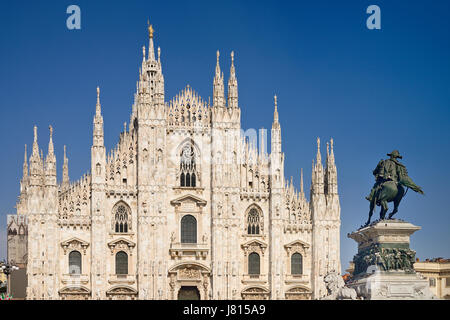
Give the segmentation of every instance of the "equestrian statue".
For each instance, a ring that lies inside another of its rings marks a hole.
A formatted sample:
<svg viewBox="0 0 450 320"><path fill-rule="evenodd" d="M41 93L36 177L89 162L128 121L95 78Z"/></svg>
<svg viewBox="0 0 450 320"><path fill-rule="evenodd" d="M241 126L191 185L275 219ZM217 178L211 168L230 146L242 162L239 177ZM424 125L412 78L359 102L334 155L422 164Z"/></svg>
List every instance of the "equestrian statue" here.
<svg viewBox="0 0 450 320"><path fill-rule="evenodd" d="M402 199L406 194L407 190L410 189L421 194L424 194L421 187L417 186L408 175L406 167L397 159L402 159L398 150L395 150L388 154L387 154L390 158L385 160L381 160L373 172L376 181L370 193L371 194L365 198L370 202L370 207L369 216L365 226L369 226L375 205L381 206L380 216L380 220L385 219L386 212L388 211L388 203L393 201L394 205L393 211L388 215L388 219L391 219L394 214L398 212L398 207Z"/></svg>

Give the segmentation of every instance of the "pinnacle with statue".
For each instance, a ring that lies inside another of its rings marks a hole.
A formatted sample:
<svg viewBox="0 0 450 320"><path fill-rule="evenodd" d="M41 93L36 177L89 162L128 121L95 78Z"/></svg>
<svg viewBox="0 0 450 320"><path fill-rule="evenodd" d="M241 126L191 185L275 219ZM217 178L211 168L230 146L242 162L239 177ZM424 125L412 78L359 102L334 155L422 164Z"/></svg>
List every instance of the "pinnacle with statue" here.
<svg viewBox="0 0 450 320"><path fill-rule="evenodd" d="M395 150L387 154L390 158L385 160L381 160L373 171L373 174L375 178L375 183L370 193L366 198L370 203L369 217L364 227L368 226L370 224L375 206L381 206L380 216L380 220L384 220L388 209L388 203L393 202L394 206L393 211L388 215L388 219L391 219L398 211L399 204L409 189L421 194L424 194L423 190L417 185L413 181L408 175L406 167L397 159L403 159L398 150Z"/></svg>

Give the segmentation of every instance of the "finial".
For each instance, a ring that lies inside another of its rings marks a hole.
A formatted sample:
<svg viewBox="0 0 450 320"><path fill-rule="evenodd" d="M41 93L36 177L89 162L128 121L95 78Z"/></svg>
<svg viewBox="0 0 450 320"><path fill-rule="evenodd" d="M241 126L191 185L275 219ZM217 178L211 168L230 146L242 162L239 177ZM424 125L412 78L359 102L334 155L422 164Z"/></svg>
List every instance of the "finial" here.
<svg viewBox="0 0 450 320"><path fill-rule="evenodd" d="M145 59L145 52L146 50L144 45L142 48L143 56L144 61Z"/></svg>
<svg viewBox="0 0 450 320"><path fill-rule="evenodd" d="M327 156L329 156L329 143L327 142L326 146Z"/></svg>
<svg viewBox="0 0 450 320"><path fill-rule="evenodd" d="M148 19L148 26L149 38L153 38L154 28L153 30L152 24L151 26Z"/></svg>
<svg viewBox="0 0 450 320"><path fill-rule="evenodd" d="M24 160L25 164L27 161L27 144L25 144Z"/></svg>
<svg viewBox="0 0 450 320"><path fill-rule="evenodd" d="M317 153L316 160L317 164L320 164L321 162L320 144L320 139L321 138L317 137Z"/></svg>
<svg viewBox="0 0 450 320"><path fill-rule="evenodd" d="M158 47L158 61L160 61L161 51L160 47Z"/></svg>
<svg viewBox="0 0 450 320"><path fill-rule="evenodd" d="M304 193L303 178L303 168L301 168L301 172L300 183L300 190L302 194Z"/></svg>
<svg viewBox="0 0 450 320"><path fill-rule="evenodd" d="M334 142L332 137L330 140L331 150L332 153L333 151L333 144Z"/></svg>
<svg viewBox="0 0 450 320"><path fill-rule="evenodd" d="M34 129L34 142L37 142L37 127L35 124Z"/></svg>
<svg viewBox="0 0 450 320"><path fill-rule="evenodd" d="M65 144L63 150L64 148L64 159L66 159L66 146Z"/></svg>
<svg viewBox="0 0 450 320"><path fill-rule="evenodd" d="M98 85L97 87L97 101L99 102L100 93L100 89Z"/></svg>
<svg viewBox="0 0 450 320"><path fill-rule="evenodd" d="M219 61L220 53L218 49L216 53L217 59L217 63L219 63Z"/></svg>
<svg viewBox="0 0 450 320"><path fill-rule="evenodd" d="M50 137L50 139L52 139L53 129L51 125L49 125Z"/></svg>
<svg viewBox="0 0 450 320"><path fill-rule="evenodd" d="M128 123L124 122L124 133L126 133L127 129L127 124Z"/></svg>
<svg viewBox="0 0 450 320"><path fill-rule="evenodd" d="M234 63L234 51L232 51L231 54L231 62Z"/></svg>
<svg viewBox="0 0 450 320"><path fill-rule="evenodd" d="M276 124L277 129L279 126L278 121L279 119L277 107L277 95L274 95L274 125Z"/></svg>

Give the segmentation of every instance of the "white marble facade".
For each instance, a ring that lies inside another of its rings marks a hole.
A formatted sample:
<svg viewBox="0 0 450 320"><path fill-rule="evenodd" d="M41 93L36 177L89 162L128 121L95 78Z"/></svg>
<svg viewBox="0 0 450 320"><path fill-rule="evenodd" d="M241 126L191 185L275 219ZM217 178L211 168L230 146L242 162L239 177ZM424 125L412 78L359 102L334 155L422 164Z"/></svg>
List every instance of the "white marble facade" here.
<svg viewBox="0 0 450 320"><path fill-rule="evenodd" d="M48 153L45 159L38 145L36 126L31 157L25 160L17 213L28 217L28 276L27 299L174 299L197 296L201 299L313 299L326 295L322 279L330 270L340 272L339 236L340 232L340 208L332 139L327 146L326 166L322 166L319 138L316 160L313 165L310 201L306 201L302 179L299 192L284 177L284 157L276 100L271 136L271 153L266 153L264 146L258 150L242 136L237 84L233 52L226 99L218 52L213 87L212 105L204 101L188 86L169 102L165 100L160 48L155 53L151 28L148 48L143 47L143 59L129 123L125 124L116 147L107 153L104 144L103 121L99 88L93 126L93 143L91 149L91 167L88 173L76 182L69 182L68 162L64 148L63 180L57 183L56 168L51 126Z"/></svg>

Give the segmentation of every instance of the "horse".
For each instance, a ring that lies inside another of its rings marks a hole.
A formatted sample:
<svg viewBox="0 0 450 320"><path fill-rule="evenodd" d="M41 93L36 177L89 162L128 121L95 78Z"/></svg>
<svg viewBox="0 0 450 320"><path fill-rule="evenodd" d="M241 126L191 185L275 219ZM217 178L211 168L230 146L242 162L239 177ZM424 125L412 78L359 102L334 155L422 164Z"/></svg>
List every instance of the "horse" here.
<svg viewBox="0 0 450 320"><path fill-rule="evenodd" d="M393 201L394 205L393 211L388 215L388 219L391 219L394 214L398 212L398 208L400 203L406 192L402 184L396 182L391 180L383 182L381 190L380 188L372 198L370 204L370 208L368 220L364 226L369 226L370 222L373 212L375 205L381 206L380 216L380 220L384 220L386 213L388 210L388 203Z"/></svg>

